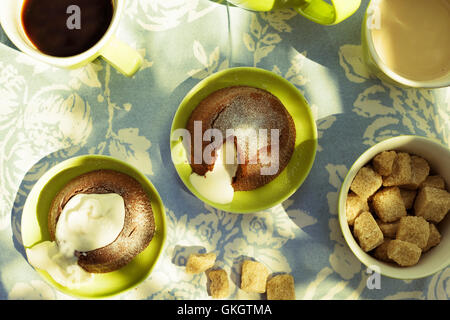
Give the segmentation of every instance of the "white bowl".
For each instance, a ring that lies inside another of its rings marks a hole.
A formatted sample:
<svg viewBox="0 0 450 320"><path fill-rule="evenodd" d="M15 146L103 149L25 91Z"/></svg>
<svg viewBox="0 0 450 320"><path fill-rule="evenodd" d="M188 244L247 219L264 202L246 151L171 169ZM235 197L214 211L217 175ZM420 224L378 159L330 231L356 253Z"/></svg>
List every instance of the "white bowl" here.
<svg viewBox="0 0 450 320"><path fill-rule="evenodd" d="M415 88L438 88L450 86L450 72L436 79L421 81L409 79L402 76L396 73L386 65L376 50L372 35L373 26L371 26L372 20L376 18L379 13L379 1L372 0L368 6L365 14L362 26L362 44L364 60L370 71L376 76L382 80L393 84L397 86L408 88L410 87Z"/></svg>
<svg viewBox="0 0 450 320"><path fill-rule="evenodd" d="M345 205L350 186L354 178L358 171L379 153L386 150L393 150L411 153L422 157L428 161L432 170L442 176L446 183L447 189L450 184L450 149L430 139L417 136L397 136L399 137L390 138L379 143L366 150L356 161L349 170L341 186L338 203L339 221L343 235L348 245L352 251L361 262L374 271L386 276L399 279L416 279L426 277L435 273L450 265L450 214L438 225L441 236L441 243L422 255L417 265L406 267L402 267L375 259L367 253L362 250L352 234L347 222Z"/></svg>

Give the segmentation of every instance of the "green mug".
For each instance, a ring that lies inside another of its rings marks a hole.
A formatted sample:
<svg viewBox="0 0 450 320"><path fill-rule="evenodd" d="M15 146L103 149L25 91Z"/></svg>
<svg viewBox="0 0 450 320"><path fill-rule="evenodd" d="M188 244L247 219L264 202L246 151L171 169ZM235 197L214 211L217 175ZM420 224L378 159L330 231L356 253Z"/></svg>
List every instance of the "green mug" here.
<svg viewBox="0 0 450 320"><path fill-rule="evenodd" d="M290 8L294 8L298 13L315 22L324 25L333 25L339 23L352 15L360 6L361 0L330 0L331 4L326 2L325 0L227 0L231 3L242 8L257 11L270 11L275 9Z"/></svg>

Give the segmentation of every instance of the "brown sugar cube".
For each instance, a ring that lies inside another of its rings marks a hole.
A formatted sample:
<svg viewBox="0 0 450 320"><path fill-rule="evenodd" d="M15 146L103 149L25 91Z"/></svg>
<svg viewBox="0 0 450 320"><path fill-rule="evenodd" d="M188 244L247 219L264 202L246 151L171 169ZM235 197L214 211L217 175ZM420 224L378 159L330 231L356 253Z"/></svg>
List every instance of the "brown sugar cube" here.
<svg viewBox="0 0 450 320"><path fill-rule="evenodd" d="M399 152L395 161L394 162L392 171L391 175L387 176L388 177L383 177L383 186L398 186L406 184L411 180L411 158L409 154Z"/></svg>
<svg viewBox="0 0 450 320"><path fill-rule="evenodd" d="M256 261L246 260L242 263L241 278L241 289L247 292L265 293L266 287L267 278L269 274L269 269L261 263Z"/></svg>
<svg viewBox="0 0 450 320"><path fill-rule="evenodd" d="M372 203L375 212L378 217L384 222L391 222L395 221L399 219L403 216L407 215L406 209L398 187L388 187L379 191L373 196Z"/></svg>
<svg viewBox="0 0 450 320"><path fill-rule="evenodd" d="M354 223L354 221L359 214L365 211L369 211L369 207L366 199L362 199L357 195L353 193L349 193L347 197L346 204L346 215L348 224L352 226Z"/></svg>
<svg viewBox="0 0 450 320"><path fill-rule="evenodd" d="M424 187L419 191L414 204L415 216L421 216L427 220L436 223L442 221L450 209L450 194L445 190L435 188L431 187Z"/></svg>
<svg viewBox="0 0 450 320"><path fill-rule="evenodd" d="M209 285L210 295L215 299L222 299L228 297L229 293L229 282L228 278L227 273L225 270L221 269L215 269L217 270L212 270L207 273L207 275L210 281L210 287Z"/></svg>
<svg viewBox="0 0 450 320"><path fill-rule="evenodd" d="M441 176L437 175L432 175L434 176L428 176L425 180L421 185L420 187L422 188L425 187L432 187L440 189L445 189L445 182L443 178Z"/></svg>
<svg viewBox="0 0 450 320"><path fill-rule="evenodd" d="M396 239L390 241L387 248L387 252L388 258L396 262L398 265L406 267L407 266L412 266L418 263L421 255L422 250L415 244L400 240Z"/></svg>
<svg viewBox="0 0 450 320"><path fill-rule="evenodd" d="M384 236L385 237L393 239L397 236L396 235L399 223L398 221L389 223L386 223L378 219L376 219L376 221L378 225Z"/></svg>
<svg viewBox="0 0 450 320"><path fill-rule="evenodd" d="M416 244L419 248L424 249L427 245L430 232L429 224L424 218L415 216L407 216L401 218L399 224L397 231L396 238L397 239L405 241Z"/></svg>
<svg viewBox="0 0 450 320"><path fill-rule="evenodd" d="M360 169L356 175L350 187L353 192L363 199L366 199L376 192L380 188L382 184L382 177L371 168L366 166Z"/></svg>
<svg viewBox="0 0 450 320"><path fill-rule="evenodd" d="M359 244L363 251L367 252L372 250L383 242L383 234L380 229L378 225L370 212L362 212L355 220L354 227L353 231L355 236L358 240Z"/></svg>
<svg viewBox="0 0 450 320"><path fill-rule="evenodd" d="M426 246L423 250L424 253L433 247L439 244L441 239L441 234L433 223L429 223L429 227L430 231L428 241Z"/></svg>
<svg viewBox="0 0 450 320"><path fill-rule="evenodd" d="M410 190L400 189L400 193L404 203L406 209L410 209L413 207L415 198L417 193L417 191L415 190Z"/></svg>
<svg viewBox="0 0 450 320"><path fill-rule="evenodd" d="M420 157L416 156L412 155L414 156L411 156L411 180L406 184L402 185L402 188L413 190L417 189L425 180L429 174L430 170L430 166L426 160Z"/></svg>
<svg viewBox="0 0 450 320"><path fill-rule="evenodd" d="M392 262L392 260L388 257L387 252L387 248L389 244L392 239L385 239L382 244L375 248L374 253L374 257L382 261L388 262Z"/></svg>
<svg viewBox="0 0 450 320"><path fill-rule="evenodd" d="M273 277L267 281L267 300L295 300L295 294L294 279L292 275L286 274L282 274Z"/></svg>
<svg viewBox="0 0 450 320"><path fill-rule="evenodd" d="M214 265L216 258L216 254L212 253L208 253L202 254L198 253L194 253L189 256L186 266L186 272L192 274L196 274L201 273L214 266Z"/></svg>
<svg viewBox="0 0 450 320"><path fill-rule="evenodd" d="M373 158L372 163L374 170L379 174L383 176L389 176L392 172L393 165L395 160L398 154L394 151L383 151L377 155Z"/></svg>

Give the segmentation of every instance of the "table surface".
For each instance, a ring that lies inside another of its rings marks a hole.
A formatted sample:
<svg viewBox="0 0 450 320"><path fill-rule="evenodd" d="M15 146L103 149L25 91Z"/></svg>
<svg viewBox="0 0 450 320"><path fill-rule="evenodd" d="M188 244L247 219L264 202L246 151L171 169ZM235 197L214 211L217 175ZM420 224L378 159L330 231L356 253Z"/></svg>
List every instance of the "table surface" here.
<svg viewBox="0 0 450 320"><path fill-rule="evenodd" d="M246 293L239 289L239 266L244 258L253 258L266 264L272 272L290 273L295 277L296 299L449 299L450 267L421 280L405 281L381 277L381 289L370 289L366 284L369 274L345 243L338 224L337 197L341 182L350 166L362 152L375 143L388 137L405 134L433 137L448 146L450 142L450 96L447 89L429 90L401 89L371 77L364 66L361 55L360 29L364 11L369 2L365 0L356 14L337 26L325 27L313 23L289 9L265 13L256 13L225 5L225 1L191 0L137 0L128 2L117 36L138 50L145 58L142 69L132 78L125 78L101 60L77 70L60 70L32 60L15 49L4 33L0 32L0 192L0 299L70 299L46 283L26 261L20 239L20 214L31 187L48 168L70 157L86 154L105 154L124 160L139 168L156 186L166 207L168 234L165 249L152 274L139 286L116 297L122 299L208 299L205 275L186 275L184 266L188 253L196 251L217 253L217 262L231 277L231 299L263 299L263 295ZM219 211L199 201L184 187L171 162L168 142L171 122L179 104L188 91L203 78L220 70L238 66L253 66L272 71L286 78L302 92L309 103L318 127L319 145L314 165L307 179L297 192L283 203L263 212L241 215Z"/></svg>

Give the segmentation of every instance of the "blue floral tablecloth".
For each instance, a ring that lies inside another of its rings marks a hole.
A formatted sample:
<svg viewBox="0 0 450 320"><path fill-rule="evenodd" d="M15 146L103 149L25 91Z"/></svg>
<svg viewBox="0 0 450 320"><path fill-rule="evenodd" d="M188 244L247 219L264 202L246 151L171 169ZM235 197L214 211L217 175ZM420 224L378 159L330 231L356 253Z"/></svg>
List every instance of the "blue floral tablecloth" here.
<svg viewBox="0 0 450 320"><path fill-rule="evenodd" d="M167 211L168 235L164 252L152 274L140 286L114 298L121 299L208 299L205 275L187 275L184 266L188 253L194 251L216 251L218 264L229 273L231 281L231 299L261 299L260 294L248 294L239 289L240 262L247 257L261 261L274 272L287 272L295 277L296 299L449 299L450 267L425 279L405 281L381 277L381 289L370 289L366 283L370 274L351 252L341 235L337 214L337 198L341 182L352 163L368 147L385 138L402 134L413 134L436 138L446 145L450 145L450 93L448 88L436 90L401 89L371 77L365 68L361 55L360 31L363 14L368 2L364 0L357 13L337 26L325 27L312 23L290 9L258 14L233 7L227 8L225 1L191 0L129 0L117 36L137 49L145 59L142 69L132 78L125 78L101 60L77 70L62 70L34 61L16 50L4 33L0 32L0 173L0 299L70 299L48 285L26 261L20 239L20 215L27 195L36 181L48 168L70 157L86 154L103 154L126 160L146 174L159 191ZM291 81L308 100L318 126L319 146L315 163L306 181L293 196L281 204L264 212L242 215L219 211L198 201L183 185L170 160L169 135L172 119L184 95L200 80L220 70L237 66L254 66L272 71Z"/></svg>

